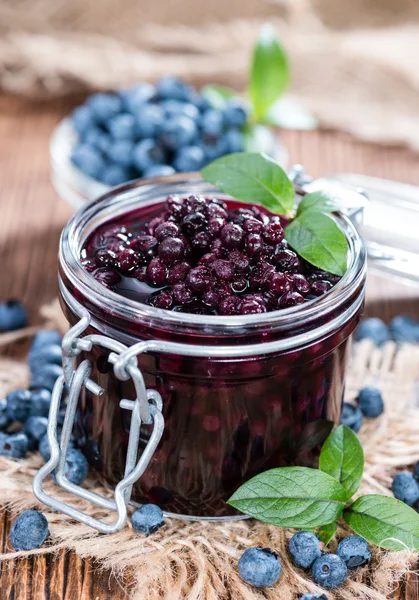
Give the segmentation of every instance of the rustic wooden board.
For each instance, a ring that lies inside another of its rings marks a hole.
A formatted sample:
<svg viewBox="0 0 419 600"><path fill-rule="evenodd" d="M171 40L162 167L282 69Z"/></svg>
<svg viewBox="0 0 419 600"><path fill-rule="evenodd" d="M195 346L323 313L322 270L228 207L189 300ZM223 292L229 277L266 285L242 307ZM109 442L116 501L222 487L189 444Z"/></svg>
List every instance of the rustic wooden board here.
<svg viewBox="0 0 419 600"><path fill-rule="evenodd" d="M32 323L37 322L39 307L53 298L56 293L56 256L59 233L72 211L55 193L49 182L48 139L56 123L72 106L68 101L33 105L10 97L0 97L0 299L15 297L22 299L30 309ZM43 557L0 564L0 600L122 600L127 597L111 573L101 572L92 560L82 560L72 553L62 553L55 557ZM290 152L291 161L304 164L308 172L316 176L344 171L350 171L397 179L419 185L418 157L406 149L394 147L380 147L356 141L346 135L333 132L284 132L282 137ZM386 279L370 276L368 286L367 314L388 319L401 312L419 316L419 289L406 287ZM396 595L394 600L419 600L419 579L413 572ZM7 548L10 522L7 512L0 514L0 533L3 551Z"/></svg>

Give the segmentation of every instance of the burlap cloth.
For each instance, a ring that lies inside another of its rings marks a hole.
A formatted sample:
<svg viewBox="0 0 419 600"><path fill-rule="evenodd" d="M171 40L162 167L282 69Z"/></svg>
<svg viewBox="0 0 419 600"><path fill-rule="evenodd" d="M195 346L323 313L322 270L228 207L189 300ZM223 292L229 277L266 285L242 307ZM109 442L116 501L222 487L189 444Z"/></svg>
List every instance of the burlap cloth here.
<svg viewBox="0 0 419 600"><path fill-rule="evenodd" d="M118 86L141 79L153 80L164 73L175 73L199 84L213 81L231 85L240 91L244 88L251 46L261 24L270 20L277 28L291 58L293 77L291 93L319 118L321 124L348 131L366 139L407 144L419 149L419 110L418 106L419 76L416 58L419 54L419 4L413 0L354 0L346 3L326 0L213 0L206 2L191 0L162 0L158 2L130 0L73 0L0 0L0 88L33 97L59 96L72 92Z"/></svg>
<svg viewBox="0 0 419 600"><path fill-rule="evenodd" d="M147 538L137 535L128 527L113 536L104 536L38 504L31 491L31 480L42 459L37 453L24 460L12 461L0 456L0 502L14 512L33 507L41 509L49 521L51 534L47 545L33 552L10 552L0 556L0 561L35 554L56 552L60 549L72 549L80 555L95 557L104 568L112 569L134 599L244 600L267 599L296 600L299 595L309 591L321 591L303 572L294 568L290 562L286 547L292 532L252 521L228 522L222 524L168 520L161 530ZM370 383L379 385L385 399L385 412L383 416L364 425L360 434L366 457L365 475L360 493L377 493L388 494L395 469L410 466L419 459L419 410L415 396L415 384L419 376L419 347L407 346L398 347L390 342L380 351L366 340L354 347L347 385L347 398L352 399L361 386ZM375 549L371 566L352 573L345 586L333 593L327 592L328 599L386 600L391 597L395 586L415 563L417 556L410 552L387 552ZM284 573L276 587L262 591L248 586L238 577L237 562L244 549L257 545L268 546L280 554ZM28 373L25 362L4 358L0 360L0 397L9 390L27 384ZM43 310L47 325L66 328L57 303ZM77 507L99 518L107 517L105 512L78 498ZM51 481L45 487L66 502L75 502L68 494L57 489ZM86 485L104 495L110 493L91 476ZM0 336L0 345L9 346L14 334ZM338 539L348 533L342 528L338 528ZM32 330L19 332L18 337L25 338Z"/></svg>

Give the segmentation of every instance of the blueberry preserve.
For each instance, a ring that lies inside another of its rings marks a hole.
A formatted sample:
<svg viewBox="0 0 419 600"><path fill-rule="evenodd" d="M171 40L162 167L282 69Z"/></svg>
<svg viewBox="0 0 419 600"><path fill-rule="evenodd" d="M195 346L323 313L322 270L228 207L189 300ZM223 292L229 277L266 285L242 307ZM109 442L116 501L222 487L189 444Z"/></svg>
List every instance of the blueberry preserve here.
<svg viewBox="0 0 419 600"><path fill-rule="evenodd" d="M200 517L218 517L233 514L224 502L246 479L268 468L293 464L314 465L319 447L339 419L350 336L362 314L365 280L365 255L363 245L352 223L344 217L337 217L349 243L349 269L341 279L310 267L284 245L282 220L262 209L233 201L197 178L186 180L181 175L151 184L136 183L113 190L75 215L63 232L60 250L60 288L63 309L72 325L78 321L82 306L91 313L91 332L99 333L130 346L141 340L158 342L155 347L137 357L147 388L157 389L162 396L165 425L162 439L144 475L133 488L133 500L157 503L167 511ZM77 358L93 361L92 378L106 390L101 398L86 393L81 397L75 433L76 441L94 467L112 484L122 479L131 413L118 407L121 398L135 398L132 383L118 380L104 350L96 347ZM182 344L176 354L154 349L165 342ZM150 434L149 426L141 426L141 445L145 444Z"/></svg>

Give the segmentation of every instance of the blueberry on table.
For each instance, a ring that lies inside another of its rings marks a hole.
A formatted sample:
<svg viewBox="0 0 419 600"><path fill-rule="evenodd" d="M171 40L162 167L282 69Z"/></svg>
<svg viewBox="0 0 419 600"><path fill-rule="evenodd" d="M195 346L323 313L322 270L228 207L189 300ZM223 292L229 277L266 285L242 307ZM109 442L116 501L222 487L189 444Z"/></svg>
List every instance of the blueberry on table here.
<svg viewBox="0 0 419 600"><path fill-rule="evenodd" d="M204 153L202 148L197 145L193 145L191 146L186 146L179 149L176 153L173 163L173 165L176 171L183 172L196 171L200 169L204 163L205 157Z"/></svg>
<svg viewBox="0 0 419 600"><path fill-rule="evenodd" d="M372 386L366 386L360 390L357 399L360 408L363 415L371 418L375 418L379 416L383 413L384 409L384 405L381 393L376 387Z"/></svg>
<svg viewBox="0 0 419 600"><path fill-rule="evenodd" d="M30 351L28 358L28 363L31 370L36 370L47 364L54 364L62 366L62 349L60 345L55 344L53 345L46 345L35 349Z"/></svg>
<svg viewBox="0 0 419 600"><path fill-rule="evenodd" d="M87 99L86 104L90 109L93 117L95 121L101 124L105 123L122 111L122 100L117 94L109 93L100 93L93 94Z"/></svg>
<svg viewBox="0 0 419 600"><path fill-rule="evenodd" d="M75 166L77 166L83 173L97 179L99 175L104 167L104 160L99 151L94 147L86 143L82 143L75 147L71 155L71 160Z"/></svg>
<svg viewBox="0 0 419 600"><path fill-rule="evenodd" d="M280 578L282 570L281 562L279 556L267 548L263 548L258 547L246 550L238 562L238 569L240 577L247 583L255 587L262 588L273 586Z"/></svg>
<svg viewBox="0 0 419 600"><path fill-rule="evenodd" d="M48 417L51 401L51 391L46 389L42 389L31 390L31 397L30 416Z"/></svg>
<svg viewBox="0 0 419 600"><path fill-rule="evenodd" d="M30 416L24 423L23 431L27 436L29 440L34 440L37 444L46 433L47 432L48 420L46 417L38 416Z"/></svg>
<svg viewBox="0 0 419 600"><path fill-rule="evenodd" d="M346 564L340 557L334 554L328 554L317 558L313 564L311 574L315 583L323 587L327 590L333 590L343 585L347 579L348 571Z"/></svg>
<svg viewBox="0 0 419 600"><path fill-rule="evenodd" d="M389 327L392 339L399 343L419 343L419 321L407 316L399 315L392 320Z"/></svg>
<svg viewBox="0 0 419 600"><path fill-rule="evenodd" d="M0 433L0 455L9 457L14 458L21 458L25 456L28 449L29 442L28 438L25 433L18 433L7 435L9 434Z"/></svg>
<svg viewBox="0 0 419 600"><path fill-rule="evenodd" d="M300 600L328 600L327 596L324 594L313 593L309 592L310 593L305 594L298 599Z"/></svg>
<svg viewBox="0 0 419 600"><path fill-rule="evenodd" d="M42 329L36 333L33 339L31 347L31 351L35 349L39 349L43 346L56 345L61 345L62 339L62 335L58 331L51 329Z"/></svg>
<svg viewBox="0 0 419 600"><path fill-rule="evenodd" d="M10 425L11 421L7 409L7 401L4 397L4 399L0 399L0 431L3 431Z"/></svg>
<svg viewBox="0 0 419 600"><path fill-rule="evenodd" d="M342 410L341 414L340 423L350 428L356 433L361 429L362 424L363 420L363 416L360 408L356 405L344 402L342 406Z"/></svg>
<svg viewBox="0 0 419 600"><path fill-rule="evenodd" d="M19 551L26 550L26 551L33 550L42 546L49 535L48 522L44 515L37 511L33 510L26 510L16 518L11 528L9 538L11 544L15 550Z"/></svg>
<svg viewBox="0 0 419 600"><path fill-rule="evenodd" d="M316 559L321 556L321 551L318 537L311 532L301 531L292 536L289 545L289 551L291 555L293 563L298 567L305 569L310 568Z"/></svg>
<svg viewBox="0 0 419 600"><path fill-rule="evenodd" d="M28 315L26 310L22 304L17 300L12 299L0 304L0 333L17 330L26 326L28 321Z"/></svg>
<svg viewBox="0 0 419 600"><path fill-rule="evenodd" d="M156 504L145 504L134 512L131 518L132 526L135 532L148 535L156 532L164 523L163 516L163 512Z"/></svg>
<svg viewBox="0 0 419 600"><path fill-rule="evenodd" d="M137 169L142 172L157 164L164 164L165 160L165 154L162 148L151 138L149 139L145 139L134 145L132 157L133 162Z"/></svg>
<svg viewBox="0 0 419 600"><path fill-rule="evenodd" d="M11 421L15 421L24 422L28 417L30 413L32 399L31 394L29 390L22 389L18 389L13 391L8 394L6 398L7 404L7 413Z"/></svg>
<svg viewBox="0 0 419 600"><path fill-rule="evenodd" d="M33 372L30 382L30 386L31 390L43 388L52 391L54 387L56 381L60 375L62 375L63 371L61 367L57 365L53 364L48 364Z"/></svg>
<svg viewBox="0 0 419 600"><path fill-rule="evenodd" d="M395 498L404 502L409 506L413 506L419 499L419 484L411 472L399 472L393 480L392 489Z"/></svg>
<svg viewBox="0 0 419 600"><path fill-rule="evenodd" d="M390 333L388 328L382 320L378 318L370 318L362 321L359 325L355 333L355 338L358 342L364 339L370 339L374 342L376 346L382 346L386 342L390 340Z"/></svg>
<svg viewBox="0 0 419 600"><path fill-rule="evenodd" d="M353 569L367 565L371 559L371 552L368 544L364 538L356 535L352 535L347 537L340 542L337 547L336 553L345 563L348 569Z"/></svg>

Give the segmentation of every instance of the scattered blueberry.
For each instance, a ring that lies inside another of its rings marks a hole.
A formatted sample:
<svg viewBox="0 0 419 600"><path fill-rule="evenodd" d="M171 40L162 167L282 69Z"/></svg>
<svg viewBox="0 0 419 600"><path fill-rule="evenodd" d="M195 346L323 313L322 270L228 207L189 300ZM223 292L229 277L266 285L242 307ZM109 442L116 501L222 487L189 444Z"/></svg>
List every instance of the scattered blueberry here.
<svg viewBox="0 0 419 600"><path fill-rule="evenodd" d="M305 594L298 599L300 600L328 600L327 596L325 594L321 594L309 592L310 593Z"/></svg>
<svg viewBox="0 0 419 600"><path fill-rule="evenodd" d="M359 325L355 333L355 338L358 342L364 339L370 339L378 346L382 346L386 342L390 340L390 336L389 329L381 319L377 318L369 318L362 321Z"/></svg>
<svg viewBox="0 0 419 600"><path fill-rule="evenodd" d="M132 525L135 532L148 535L157 531L163 524L163 512L156 504L145 504L134 512L131 519Z"/></svg>
<svg viewBox="0 0 419 600"><path fill-rule="evenodd" d="M323 587L327 590L332 590L337 588L344 584L348 575L348 570L344 561L338 556L334 554L326 554L316 559L312 567L312 572L311 570L312 577L315 583Z"/></svg>
<svg viewBox="0 0 419 600"><path fill-rule="evenodd" d="M56 381L61 374L62 376L62 369L60 366L53 364L48 364L43 367L38 369L32 373L32 376L30 382L30 389L47 389L51 391L53 390Z"/></svg>
<svg viewBox="0 0 419 600"><path fill-rule="evenodd" d="M11 422L11 420L7 410L7 400L5 399L0 399L0 431L4 431L8 427Z"/></svg>
<svg viewBox="0 0 419 600"><path fill-rule="evenodd" d="M38 349L43 346L52 345L61 345L62 339L62 335L58 331L50 329L42 329L36 333L32 341L31 350Z"/></svg>
<svg viewBox="0 0 419 600"><path fill-rule="evenodd" d="M238 570L241 578L247 583L255 587L262 588L273 586L279 579L281 575L282 568L279 556L267 548L261 548L251 548L245 551L241 557L238 564Z"/></svg>
<svg viewBox="0 0 419 600"><path fill-rule="evenodd" d="M366 386L360 390L357 399L360 408L363 415L367 417L374 418L378 417L383 413L384 409L384 405L381 393L376 387L370 386Z"/></svg>
<svg viewBox="0 0 419 600"><path fill-rule="evenodd" d="M31 416L26 420L24 424L23 431L27 436L29 440L33 440L37 445L41 439L46 433L47 429L48 421L46 417L38 416Z"/></svg>
<svg viewBox="0 0 419 600"><path fill-rule="evenodd" d="M307 569L310 568L314 561L321 556L321 552L318 537L312 533L305 531L301 531L292 536L289 545L289 551L292 557L293 563L297 566L303 569Z"/></svg>
<svg viewBox="0 0 419 600"><path fill-rule="evenodd" d="M51 400L51 391L46 389L42 389L31 390L31 397L30 416L48 417Z"/></svg>
<svg viewBox="0 0 419 600"><path fill-rule="evenodd" d="M350 428L356 433L360 430L363 420L363 416L360 408L356 405L344 402L342 406L342 410L341 414L340 423Z"/></svg>
<svg viewBox="0 0 419 600"><path fill-rule="evenodd" d="M19 301L15 300L9 300L0 304L0 332L5 332L20 329L27 325L28 317L27 311Z"/></svg>
<svg viewBox="0 0 419 600"><path fill-rule="evenodd" d="M6 399L7 403L7 413L11 421L15 421L24 422L28 417L30 413L32 399L30 391L22 389L18 389L13 391L8 394Z"/></svg>
<svg viewBox="0 0 419 600"><path fill-rule="evenodd" d="M16 551L28 550L33 550L42 546L49 535L48 522L44 515L37 511L33 510L26 510L16 518L11 528L9 538L11 544Z"/></svg>
<svg viewBox="0 0 419 600"><path fill-rule="evenodd" d="M371 552L368 544L364 538L356 535L352 535L345 538L339 543L337 548L336 553L345 563L348 569L352 569L364 566L370 562L371 558Z"/></svg>
<svg viewBox="0 0 419 600"><path fill-rule="evenodd" d="M16 433L8 435L1 432L0 437L0 455L9 457L14 458L20 458L24 457L28 449L29 443L28 437L23 433Z"/></svg>
<svg viewBox="0 0 419 600"><path fill-rule="evenodd" d="M47 345L43 346L38 349L35 349L30 352L28 358L28 364L31 370L35 370L47 364L55 364L61 366L62 364L62 350L60 345L55 344L53 345Z"/></svg>
<svg viewBox="0 0 419 600"><path fill-rule="evenodd" d="M413 506L419 499L419 484L412 473L408 472L400 472L394 477L392 485L392 490L395 498L404 502L410 506Z"/></svg>
<svg viewBox="0 0 419 600"><path fill-rule="evenodd" d="M407 316L399 315L392 320L389 327L392 339L399 343L419 343L419 321Z"/></svg>

